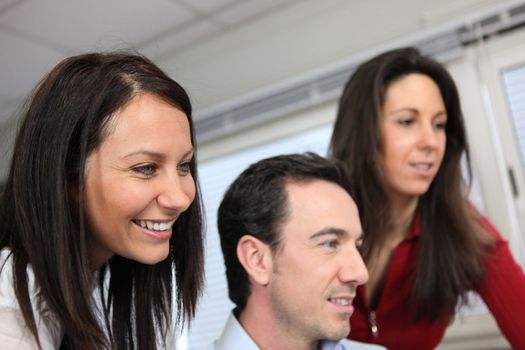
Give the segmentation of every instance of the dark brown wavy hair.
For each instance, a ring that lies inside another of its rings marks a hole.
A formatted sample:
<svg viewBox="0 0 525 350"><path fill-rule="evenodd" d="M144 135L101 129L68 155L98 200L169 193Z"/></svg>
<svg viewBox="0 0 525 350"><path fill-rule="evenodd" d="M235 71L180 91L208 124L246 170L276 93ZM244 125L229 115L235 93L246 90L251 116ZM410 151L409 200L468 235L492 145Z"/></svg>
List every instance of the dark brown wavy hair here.
<svg viewBox="0 0 525 350"><path fill-rule="evenodd" d="M360 65L345 86L340 102L330 146L331 156L344 162L349 169L352 186L355 190L357 202L365 235L362 250L365 261L378 251L385 239L384 235L391 219L391 210L384 184L379 155L380 134L379 125L380 112L385 99L386 92L390 84L412 73L424 74L432 79L438 86L444 101L448 118L446 126L446 149L441 166L427 193L420 197L417 210L421 220L418 257L413 271L414 283L411 300L411 313L415 319L425 318L436 321L445 310L452 311L459 301L466 302L466 293L477 286L483 277L483 260L489 239L479 224L479 215L468 202L466 196L471 180L471 167L467 139L457 89L450 75L441 64L430 58L422 55L415 48L402 48L383 53ZM466 183L462 175L460 158L464 155L466 162Z"/></svg>
<svg viewBox="0 0 525 350"><path fill-rule="evenodd" d="M86 247L86 218L84 214L84 179L86 159L110 131L108 127L113 116L135 96L146 93L156 95L185 113L190 124L194 143L190 100L184 89L145 57L135 53L112 52L83 54L66 59L57 65L42 81L33 93L16 139L10 172L0 202L0 248L10 248L13 260L14 288L25 322L39 345L39 339L29 295L26 268L30 265L34 273L39 296L58 320L65 333L60 349L155 349L164 342L168 327L183 323L194 316L197 300L203 285L203 242L201 204L199 192L188 210L181 215L174 225L169 254L165 260L153 265L147 265L115 255L99 271L98 289L103 301L102 312L104 320L99 319L94 300L93 281L94 275L90 272ZM194 159L191 165L191 173L197 182L196 168ZM178 312L173 323L172 314Z"/></svg>

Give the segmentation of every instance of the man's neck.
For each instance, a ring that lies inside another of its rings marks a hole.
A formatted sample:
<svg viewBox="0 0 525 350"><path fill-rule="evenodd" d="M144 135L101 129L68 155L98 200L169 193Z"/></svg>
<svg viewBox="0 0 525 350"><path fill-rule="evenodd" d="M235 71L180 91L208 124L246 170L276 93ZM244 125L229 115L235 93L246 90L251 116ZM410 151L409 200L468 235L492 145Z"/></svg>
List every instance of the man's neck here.
<svg viewBox="0 0 525 350"><path fill-rule="evenodd" d="M241 313L237 319L245 331L261 350L319 350L319 341L314 341L305 339L299 336L292 330L281 327L271 313L271 307L263 301L255 302L252 300L257 300L252 293L249 298L246 308Z"/></svg>

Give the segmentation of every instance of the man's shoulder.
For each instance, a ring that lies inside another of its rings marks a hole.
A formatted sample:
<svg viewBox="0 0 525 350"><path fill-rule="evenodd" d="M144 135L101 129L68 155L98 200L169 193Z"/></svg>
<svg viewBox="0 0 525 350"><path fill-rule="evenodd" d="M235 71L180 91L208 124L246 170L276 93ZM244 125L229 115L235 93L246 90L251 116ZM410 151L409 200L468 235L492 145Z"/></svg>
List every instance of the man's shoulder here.
<svg viewBox="0 0 525 350"><path fill-rule="evenodd" d="M365 343L355 341L346 339L338 341L323 341L321 349L324 350L385 350L386 348L380 345Z"/></svg>
<svg viewBox="0 0 525 350"><path fill-rule="evenodd" d="M374 344L364 343L345 339L337 342L329 341L323 341L321 349L324 350L385 350L386 348L382 346ZM196 348L192 348L191 350L216 350L215 341L214 343L204 346Z"/></svg>
<svg viewBox="0 0 525 350"><path fill-rule="evenodd" d="M210 343L212 344L209 344L205 346L193 347L189 349L191 350L215 350L215 346L214 343Z"/></svg>
<svg viewBox="0 0 525 350"><path fill-rule="evenodd" d="M348 340L344 341L348 343L348 350L382 350L386 349L386 348L380 345L367 343L360 342Z"/></svg>
<svg viewBox="0 0 525 350"><path fill-rule="evenodd" d="M259 348L246 332L232 312L229 316L226 322L223 330L219 338L214 341L213 343L203 347L197 348L193 348L190 350L256 350Z"/></svg>

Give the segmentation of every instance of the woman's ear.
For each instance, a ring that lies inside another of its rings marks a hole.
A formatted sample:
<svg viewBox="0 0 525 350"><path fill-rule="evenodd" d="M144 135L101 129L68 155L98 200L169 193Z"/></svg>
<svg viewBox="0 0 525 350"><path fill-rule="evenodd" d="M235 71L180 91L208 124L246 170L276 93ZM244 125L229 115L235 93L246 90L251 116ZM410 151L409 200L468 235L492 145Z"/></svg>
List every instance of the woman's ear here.
<svg viewBox="0 0 525 350"><path fill-rule="evenodd" d="M239 241L237 245L237 258L247 273L250 280L254 283L265 286L269 283L272 272L273 263L272 260L272 254L269 245L250 235L244 235Z"/></svg>

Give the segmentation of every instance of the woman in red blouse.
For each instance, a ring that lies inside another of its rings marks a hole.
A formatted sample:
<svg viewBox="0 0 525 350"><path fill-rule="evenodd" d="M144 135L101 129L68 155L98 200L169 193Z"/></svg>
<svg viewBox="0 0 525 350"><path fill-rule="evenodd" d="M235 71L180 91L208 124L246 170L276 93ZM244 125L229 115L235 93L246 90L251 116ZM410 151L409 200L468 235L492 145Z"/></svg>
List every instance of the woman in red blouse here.
<svg viewBox="0 0 525 350"><path fill-rule="evenodd" d="M475 291L481 296L494 316L502 332L515 349L525 349L525 275L510 253L508 245L487 219L480 214L468 200L459 160L465 155L470 180L470 161L466 136L459 98L454 82L442 65L411 48L385 52L358 67L343 92L331 142L331 155L346 163L350 171L365 235L362 250L370 275L369 282L358 290L349 338L383 345L391 349L432 349L440 342L459 302L465 302L469 291Z"/></svg>

